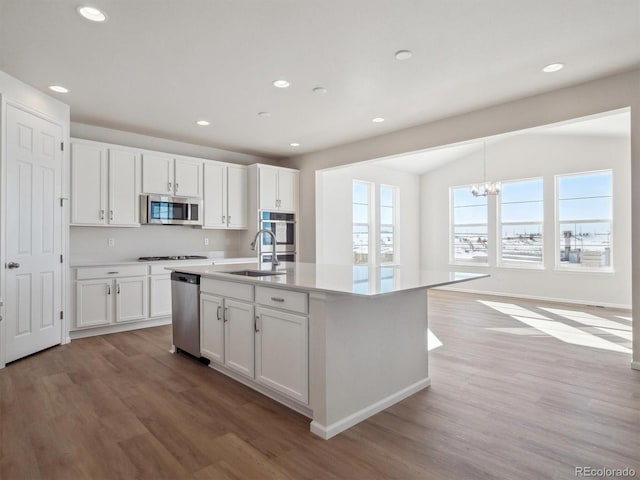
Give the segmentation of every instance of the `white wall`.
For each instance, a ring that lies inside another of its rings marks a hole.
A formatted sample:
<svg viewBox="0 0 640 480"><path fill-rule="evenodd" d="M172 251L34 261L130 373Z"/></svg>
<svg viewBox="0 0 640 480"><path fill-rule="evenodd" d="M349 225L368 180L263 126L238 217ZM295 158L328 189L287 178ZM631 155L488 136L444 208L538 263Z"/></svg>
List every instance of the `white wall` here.
<svg viewBox="0 0 640 480"><path fill-rule="evenodd" d="M107 227L70 227L70 265L91 261L104 262L113 262L134 260L141 256L184 255L211 255L223 252L227 256L244 256L255 255L244 242L244 232L229 230L212 230L182 226L144 225L140 227L125 228ZM114 247L108 247L108 239L114 239ZM204 238L209 238L209 245L204 245Z"/></svg>
<svg viewBox="0 0 640 480"><path fill-rule="evenodd" d="M493 235L489 253L490 267L452 267L456 270L489 273L492 277L458 286L456 290L541 298L572 302L631 308L631 215L629 207L631 196L630 173L631 169L629 137L600 137L522 134L487 145L487 179L502 181L542 177L544 182L544 267L543 271L538 270L496 267L497 249L496 241L497 233ZM613 168L613 259L614 273L580 273L555 270L556 248L554 191L555 175L606 169ZM449 187L470 184L482 180L482 156L472 155L427 173L421 177L421 196L422 266L426 268L447 269L449 262ZM490 222L494 217L496 197L489 197ZM498 226L494 224L489 235L498 231Z"/></svg>
<svg viewBox="0 0 640 480"><path fill-rule="evenodd" d="M317 172L316 206L317 226L317 259L318 263L353 264L352 235L352 181L359 180L374 183L377 187L381 184L399 187L398 223L399 229L398 248L400 265L418 265L420 256L419 227L419 179L417 175L401 172L365 163Z"/></svg>

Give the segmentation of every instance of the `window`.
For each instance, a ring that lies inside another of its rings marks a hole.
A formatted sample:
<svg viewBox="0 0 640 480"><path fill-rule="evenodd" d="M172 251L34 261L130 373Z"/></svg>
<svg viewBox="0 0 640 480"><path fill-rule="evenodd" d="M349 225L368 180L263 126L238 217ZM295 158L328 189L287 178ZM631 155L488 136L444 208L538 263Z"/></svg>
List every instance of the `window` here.
<svg viewBox="0 0 640 480"><path fill-rule="evenodd" d="M500 262L505 265L543 265L543 222L544 218L543 199L543 179L532 179L519 181L502 182L502 189L500 193L500 247L499 254Z"/></svg>
<svg viewBox="0 0 640 480"><path fill-rule="evenodd" d="M470 186L463 187L451 188L452 214L452 230L451 234L452 242L452 262L474 262L488 264L488 208L487 197L473 197Z"/></svg>
<svg viewBox="0 0 640 480"><path fill-rule="evenodd" d="M612 171L606 171L557 176L557 225L559 252L559 266L565 268L589 268L598 269L611 267L612 227Z"/></svg>
<svg viewBox="0 0 640 480"><path fill-rule="evenodd" d="M379 253L380 257L379 264L394 263L395 259L395 243L396 237L395 233L396 201L396 187L381 185L380 190L380 248Z"/></svg>
<svg viewBox="0 0 640 480"><path fill-rule="evenodd" d="M353 186L353 235L352 233L353 245L354 263L356 265L369 263L369 254L371 215L370 209L371 197L371 184L366 182L354 181Z"/></svg>

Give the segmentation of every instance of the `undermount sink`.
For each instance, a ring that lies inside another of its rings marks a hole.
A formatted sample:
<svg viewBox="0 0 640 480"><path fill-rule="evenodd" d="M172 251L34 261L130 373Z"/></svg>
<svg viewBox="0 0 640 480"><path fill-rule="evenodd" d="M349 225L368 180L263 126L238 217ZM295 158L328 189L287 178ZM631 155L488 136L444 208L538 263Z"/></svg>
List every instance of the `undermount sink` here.
<svg viewBox="0 0 640 480"><path fill-rule="evenodd" d="M225 272L226 273L237 275L252 277L257 277L277 275L282 275L286 273L284 271L250 270L239 270L241 271Z"/></svg>

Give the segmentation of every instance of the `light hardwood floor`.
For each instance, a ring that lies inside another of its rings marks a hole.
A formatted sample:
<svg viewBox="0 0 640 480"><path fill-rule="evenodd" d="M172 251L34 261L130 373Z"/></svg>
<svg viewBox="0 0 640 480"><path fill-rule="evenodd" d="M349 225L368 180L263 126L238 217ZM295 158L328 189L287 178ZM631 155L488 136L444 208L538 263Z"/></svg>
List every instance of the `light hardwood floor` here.
<svg viewBox="0 0 640 480"><path fill-rule="evenodd" d="M477 300L523 306L532 318L542 315L550 319L628 349L630 342L607 331L540 310L541 302L433 291L429 295L431 329L443 345L430 352L432 386L326 442L309 433L309 420L192 360L168 353L171 335L169 326L77 340L14 363L0 371L0 479L202 479L566 479L575 478L575 467L633 467L640 478L640 372L629 369L630 354L565 343ZM587 313L620 324L623 331L629 327L629 312L569 305L545 305L550 307Z"/></svg>

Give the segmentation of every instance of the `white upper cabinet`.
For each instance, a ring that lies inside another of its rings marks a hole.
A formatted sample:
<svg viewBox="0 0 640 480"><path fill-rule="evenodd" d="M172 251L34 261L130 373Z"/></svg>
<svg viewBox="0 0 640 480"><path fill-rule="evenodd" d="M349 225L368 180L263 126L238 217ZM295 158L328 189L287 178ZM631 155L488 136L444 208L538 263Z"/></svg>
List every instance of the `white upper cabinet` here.
<svg viewBox="0 0 640 480"><path fill-rule="evenodd" d="M202 197L203 183L203 161L183 158L176 158L174 166L174 176L175 186L174 191L176 196Z"/></svg>
<svg viewBox="0 0 640 480"><path fill-rule="evenodd" d="M80 225L106 225L106 181L107 177L106 166L107 150L104 146L93 144L71 143L71 224Z"/></svg>
<svg viewBox="0 0 640 480"><path fill-rule="evenodd" d="M229 166L227 169L227 222L229 228L240 229L248 227L247 215L248 179L248 172L246 167L236 166Z"/></svg>
<svg viewBox="0 0 640 480"><path fill-rule="evenodd" d="M139 179L140 175L139 168L139 156L134 153L112 149L109 149L108 175L109 177L108 187L109 193L109 209L108 224L114 226L134 226L139 225Z"/></svg>
<svg viewBox="0 0 640 480"><path fill-rule="evenodd" d="M143 193L150 194L167 195L172 196L174 191L173 180L173 159L172 157L143 153L143 168L142 189Z"/></svg>
<svg viewBox="0 0 640 480"><path fill-rule="evenodd" d="M259 209L263 210L295 212L297 210L298 198L298 189L299 173L294 170L262 165L258 166Z"/></svg>
<svg viewBox="0 0 640 480"><path fill-rule="evenodd" d="M202 197L203 173L203 160L184 158L175 158L168 156L150 153L143 153L143 172L142 189L143 193L150 194L187 197Z"/></svg>
<svg viewBox="0 0 640 480"><path fill-rule="evenodd" d="M243 166L228 165L210 162L205 162L204 171L204 228L248 229L247 215L248 177L247 168Z"/></svg>
<svg viewBox="0 0 640 480"><path fill-rule="evenodd" d="M82 225L139 226L140 161L138 154L130 151L114 149L102 144L91 142L84 143L73 141L71 149L71 225Z"/></svg>

